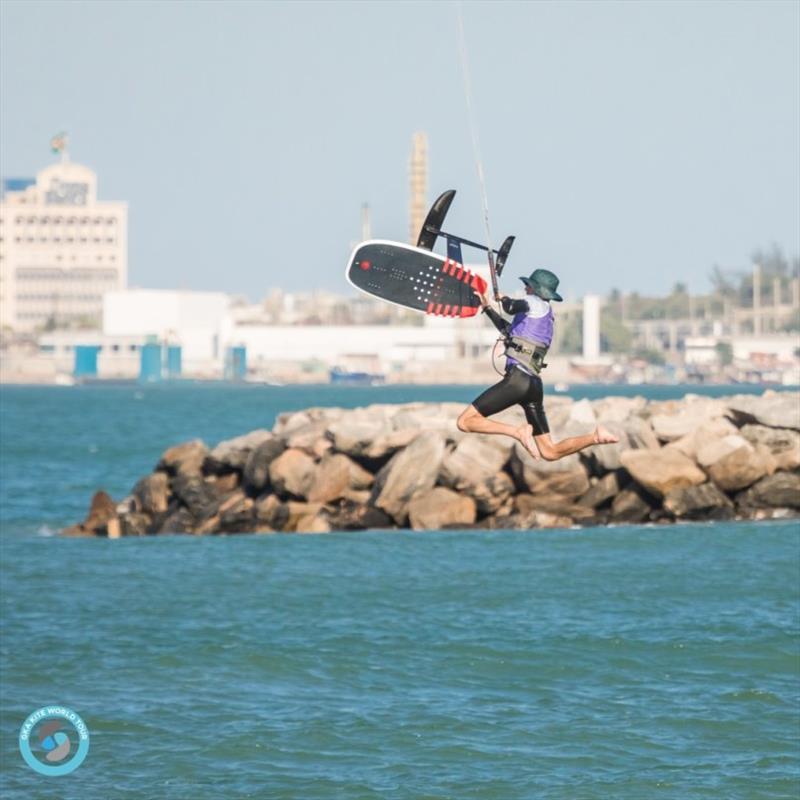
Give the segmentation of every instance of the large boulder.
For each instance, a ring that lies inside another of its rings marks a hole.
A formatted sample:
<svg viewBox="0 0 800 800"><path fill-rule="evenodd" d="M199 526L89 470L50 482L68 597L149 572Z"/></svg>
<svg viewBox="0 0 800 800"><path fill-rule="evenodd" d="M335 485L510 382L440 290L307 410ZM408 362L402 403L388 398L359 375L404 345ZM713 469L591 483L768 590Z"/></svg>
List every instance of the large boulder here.
<svg viewBox="0 0 800 800"><path fill-rule="evenodd" d="M740 435L755 447L761 446L767 449L774 460L776 469L781 470L793 470L800 467L800 432L786 428L772 428L760 425L746 424L741 428Z"/></svg>
<svg viewBox="0 0 800 800"><path fill-rule="evenodd" d="M152 520L149 515L141 512L132 511L120 516L123 536L143 536L149 534Z"/></svg>
<svg viewBox="0 0 800 800"><path fill-rule="evenodd" d="M659 450L626 450L621 455L621 463L639 485L658 497L662 497L674 489L704 483L707 477L693 460L676 450L666 447Z"/></svg>
<svg viewBox="0 0 800 800"><path fill-rule="evenodd" d="M333 530L357 530L394 528L395 524L392 518L379 509L361 502L346 501L341 503L329 516L329 521Z"/></svg>
<svg viewBox="0 0 800 800"><path fill-rule="evenodd" d="M475 502L479 516L484 516L498 513L506 504L513 493L515 488L514 483L510 476L505 471L500 471L474 483L466 485L460 490L463 494L472 498Z"/></svg>
<svg viewBox="0 0 800 800"><path fill-rule="evenodd" d="M348 490L364 490L372 485L374 478L370 473L344 454L338 453L324 456L314 474L312 483L308 492L308 501L328 503L336 499L344 497Z"/></svg>
<svg viewBox="0 0 800 800"><path fill-rule="evenodd" d="M233 472L222 475L214 475L206 476L205 480L210 486L218 497L222 498L228 495L239 487L240 483L240 476L238 472Z"/></svg>
<svg viewBox="0 0 800 800"><path fill-rule="evenodd" d="M588 491L590 486L587 472L578 455L572 454L555 461L534 460L522 446L517 444L514 448L510 462L512 473L520 489L535 494L553 494L568 498L576 498Z"/></svg>
<svg viewBox="0 0 800 800"><path fill-rule="evenodd" d="M169 491L169 480L166 472L156 472L138 481L134 488L132 493L135 499L136 510L150 515L164 512L168 509Z"/></svg>
<svg viewBox="0 0 800 800"><path fill-rule="evenodd" d="M179 474L172 480L172 492L179 499L181 503L190 513L194 519L199 521L209 518L215 514L219 504L219 497L211 485L206 482L198 475Z"/></svg>
<svg viewBox="0 0 800 800"><path fill-rule="evenodd" d="M611 517L613 521L618 522L635 523L643 521L648 518L653 508L646 493L639 486L632 485L621 491L614 499L611 506Z"/></svg>
<svg viewBox="0 0 800 800"><path fill-rule="evenodd" d="M244 435L219 443L208 455L203 465L203 471L207 474L223 474L234 471L243 471L251 452L264 442L275 437L270 431L262 430L255 430Z"/></svg>
<svg viewBox="0 0 800 800"><path fill-rule="evenodd" d="M382 471L381 479L375 487L379 490L374 499L374 505L387 513L399 524L403 524L408 517L408 503L415 493L433 488L439 473L445 449L445 438L436 432L429 432L418 436L407 448L394 456Z"/></svg>
<svg viewBox="0 0 800 800"><path fill-rule="evenodd" d="M254 509L254 502L251 498L247 497L242 489L238 489L223 499L212 515L205 518L201 523L197 525L194 532L198 534L238 533L255 531L256 523Z"/></svg>
<svg viewBox="0 0 800 800"><path fill-rule="evenodd" d="M609 472L592 484L588 491L579 498L578 504L590 508L598 508L610 502L620 492L621 488L619 476L619 472Z"/></svg>
<svg viewBox="0 0 800 800"><path fill-rule="evenodd" d="M412 497L408 505L408 511L411 527L415 530L424 530L439 529L446 526L467 525L474 523L476 518L476 505L473 499L444 487L436 487L430 490L419 492Z"/></svg>
<svg viewBox="0 0 800 800"><path fill-rule="evenodd" d="M753 449L751 445L742 437L737 432L705 442L698 448L695 454L695 459L700 466L707 468L722 458L742 447Z"/></svg>
<svg viewBox="0 0 800 800"><path fill-rule="evenodd" d="M492 476L501 470L509 459L513 441L506 437L472 435L462 439L451 452L447 453L443 459L440 481L445 485L458 490L478 483Z"/></svg>
<svg viewBox="0 0 800 800"><path fill-rule="evenodd" d="M304 526L308 526L310 520L321 514L323 507L322 503L312 503L297 501L289 501L287 504L288 516L284 529L285 531L292 532L298 531L298 525L302 522Z"/></svg>
<svg viewBox="0 0 800 800"><path fill-rule="evenodd" d="M283 530L288 522L289 516L289 508L287 504L279 499L276 495L271 494L256 501L254 509L254 514L257 527L261 528L265 527L272 530Z"/></svg>
<svg viewBox="0 0 800 800"><path fill-rule="evenodd" d="M299 411L292 411L279 414L273 427L273 433L282 438L287 438L304 427L319 422L323 422L328 425L345 416L354 413L349 410L336 407L314 407Z"/></svg>
<svg viewBox="0 0 800 800"><path fill-rule="evenodd" d="M311 408L303 411L285 412L278 414L272 432L276 435L284 438L292 432L310 424L314 421Z"/></svg>
<svg viewBox="0 0 800 800"><path fill-rule="evenodd" d="M655 413L649 419L656 436L662 441L667 442L675 441L693 433L698 428L713 419L724 417L727 410L724 404L720 401L707 398L693 400L689 397L683 402L679 402L675 409L675 413Z"/></svg>
<svg viewBox="0 0 800 800"><path fill-rule="evenodd" d="M692 432L668 444L667 447L677 449L690 458L697 460L697 454L699 450L713 442L735 433L738 431L735 425L726 418L722 417L717 417L702 423Z"/></svg>
<svg viewBox="0 0 800 800"><path fill-rule="evenodd" d="M183 507L179 507L169 513L158 521L157 526L153 532L161 534L174 534L193 533L197 522L189 510Z"/></svg>
<svg viewBox="0 0 800 800"><path fill-rule="evenodd" d="M536 495L525 493L520 493L514 497L513 504L514 510L523 517L535 511L544 511L562 517L567 517L574 521L584 521L594 519L595 511L587 506L574 503L558 495Z"/></svg>
<svg viewBox="0 0 800 800"><path fill-rule="evenodd" d="M659 441L650 423L645 419L640 416L635 416L623 421L621 425L629 444L629 449L641 449L654 450L660 447Z"/></svg>
<svg viewBox="0 0 800 800"><path fill-rule="evenodd" d="M572 527L574 523L570 517L543 510L534 510L526 514L517 516L517 523L515 527L522 529L560 529Z"/></svg>
<svg viewBox="0 0 800 800"><path fill-rule="evenodd" d="M118 521L117 508L112 498L106 492L101 490L93 495L87 517L79 527L86 533L92 535L113 536L113 532L117 532ZM82 535L74 533L71 535Z"/></svg>
<svg viewBox="0 0 800 800"><path fill-rule="evenodd" d="M364 457L371 460L379 461L392 455L399 450L410 444L419 434L418 430L411 428L406 428L389 432L381 435L371 442L363 452Z"/></svg>
<svg viewBox="0 0 800 800"><path fill-rule="evenodd" d="M600 422L621 439L618 443L594 447L590 451L586 451L588 457L594 466L594 471L601 474L618 470L622 467L621 458L622 452L629 449L659 449L659 442L649 422L638 416L634 416L620 422L616 421Z"/></svg>
<svg viewBox="0 0 800 800"><path fill-rule="evenodd" d="M366 452L376 440L387 435L390 431L388 422L383 419L371 419L363 417L353 417L347 416L330 425L329 432L335 450L352 457L359 457L364 456Z"/></svg>
<svg viewBox="0 0 800 800"><path fill-rule="evenodd" d="M554 439L564 438L563 430L568 425L570 417L570 408L574 401L570 397L570 402L554 405L552 401L552 397L548 396L546 400L546 411L549 427ZM500 415L493 415L492 420L501 421L514 427L518 427L522 423L527 422L520 407L515 405L503 413L509 415L504 419L500 419Z"/></svg>
<svg viewBox="0 0 800 800"><path fill-rule="evenodd" d="M647 402L643 396L629 397L610 396L594 401L593 406L597 420L600 424L607 425L614 423L622 423L631 418L638 415L645 407Z"/></svg>
<svg viewBox="0 0 800 800"><path fill-rule="evenodd" d="M327 440L328 422L322 420L312 422L290 432L283 438L288 448L302 449L310 454L314 453L320 440Z"/></svg>
<svg viewBox="0 0 800 800"><path fill-rule="evenodd" d="M313 484L316 468L314 460L302 450L291 448L286 450L269 464L269 481L274 490L281 494L297 497L305 497Z"/></svg>
<svg viewBox="0 0 800 800"><path fill-rule="evenodd" d="M274 436L263 441L249 453L243 472L243 481L246 488L254 494L259 494L267 488L269 483L269 468L273 461L285 451L284 439Z"/></svg>
<svg viewBox="0 0 800 800"><path fill-rule="evenodd" d="M231 533L249 533L254 531L256 527L256 519L253 499L244 495L244 492L240 490L233 494L229 500L221 506L219 511L220 517L218 532Z"/></svg>
<svg viewBox="0 0 800 800"><path fill-rule="evenodd" d="M742 395L726 398L725 403L738 424L753 423L775 428L789 428L795 430L800 430L800 394L796 392L782 392L766 391L762 396Z"/></svg>
<svg viewBox="0 0 800 800"><path fill-rule="evenodd" d="M663 502L664 508L678 518L695 519L730 519L734 513L733 502L712 483L708 482L697 486L692 486L674 489L667 494Z"/></svg>
<svg viewBox="0 0 800 800"><path fill-rule="evenodd" d="M592 403L586 398L574 402L568 406L569 410L568 421L574 423L594 428L597 423L597 416Z"/></svg>
<svg viewBox="0 0 800 800"><path fill-rule="evenodd" d="M770 476L766 476L745 491L736 496L737 505L744 508L789 508L800 509L800 474L789 472L778 472Z"/></svg>
<svg viewBox="0 0 800 800"><path fill-rule="evenodd" d="M329 533L332 529L330 521L326 514L319 512L320 513L309 514L305 515L298 520L295 526L295 533Z"/></svg>
<svg viewBox="0 0 800 800"><path fill-rule="evenodd" d="M188 475L195 475L200 474L205 459L209 451L206 445L200 440L193 440L169 448L162 454L156 468L158 470L165 471L171 475L183 474Z"/></svg>
<svg viewBox="0 0 800 800"><path fill-rule="evenodd" d="M456 442L470 435L458 430L456 422L459 413L463 410L464 406L460 404L415 404L415 407L405 407L392 416L391 423L394 430L399 431L411 429L419 432L440 433L447 441Z"/></svg>
<svg viewBox="0 0 800 800"><path fill-rule="evenodd" d="M697 461L708 473L715 485L726 491L737 491L747 487L766 475L774 472L774 463L768 452L762 448L755 448L745 439L737 434L732 434L709 443L700 448L697 453Z"/></svg>

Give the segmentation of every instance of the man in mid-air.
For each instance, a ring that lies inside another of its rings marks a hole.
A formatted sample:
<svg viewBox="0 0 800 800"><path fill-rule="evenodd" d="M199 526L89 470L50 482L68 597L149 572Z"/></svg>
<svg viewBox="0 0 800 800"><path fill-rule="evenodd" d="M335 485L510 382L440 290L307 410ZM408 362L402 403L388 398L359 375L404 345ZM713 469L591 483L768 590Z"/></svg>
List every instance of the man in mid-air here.
<svg viewBox="0 0 800 800"><path fill-rule="evenodd" d="M535 459L556 460L594 445L616 443L620 439L600 425L591 433L554 442L551 438L543 404L543 385L539 373L546 366L544 359L553 337L554 315L550 302L563 300L557 291L559 280L555 274L546 269L537 269L528 277L521 278L525 286L527 299L500 298L502 310L512 318L509 323L490 305L486 295L479 294L483 311L505 338L507 346L505 375L499 382L482 393L458 418L457 425L460 431L506 435L518 440ZM527 422L517 427L489 419L493 415L515 404L521 405Z"/></svg>

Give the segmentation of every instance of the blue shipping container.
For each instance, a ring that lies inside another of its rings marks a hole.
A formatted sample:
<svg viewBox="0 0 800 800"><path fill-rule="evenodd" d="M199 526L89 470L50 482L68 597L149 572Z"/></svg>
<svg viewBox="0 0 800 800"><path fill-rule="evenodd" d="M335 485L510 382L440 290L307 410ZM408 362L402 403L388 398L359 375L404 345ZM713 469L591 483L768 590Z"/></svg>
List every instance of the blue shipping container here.
<svg viewBox="0 0 800 800"><path fill-rule="evenodd" d="M228 380L244 380L247 371L246 346L234 346L227 349L225 364L225 378Z"/></svg>
<svg viewBox="0 0 800 800"><path fill-rule="evenodd" d="M76 345L74 349L75 358L73 375L76 377L96 377L98 373L97 362L97 357L100 347L92 345Z"/></svg>
<svg viewBox="0 0 800 800"><path fill-rule="evenodd" d="M171 345L167 347L167 377L171 379L180 377L182 373L182 350L181 346Z"/></svg>
<svg viewBox="0 0 800 800"><path fill-rule="evenodd" d="M162 349L160 344L146 344L141 347L140 354L140 371L139 380L145 382L157 382L161 380L162 374Z"/></svg>

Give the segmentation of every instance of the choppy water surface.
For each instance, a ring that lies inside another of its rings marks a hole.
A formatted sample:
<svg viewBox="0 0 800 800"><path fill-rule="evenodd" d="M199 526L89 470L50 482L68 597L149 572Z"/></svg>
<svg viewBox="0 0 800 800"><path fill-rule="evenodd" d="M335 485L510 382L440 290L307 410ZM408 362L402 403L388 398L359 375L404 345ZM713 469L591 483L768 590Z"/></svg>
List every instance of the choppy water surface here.
<svg viewBox="0 0 800 800"><path fill-rule="evenodd" d="M195 390L192 401L160 391L136 400L133 389L79 391L58 405L44 388L3 397L2 635L0 639L2 796L16 798L347 798L791 798L800 793L800 649L799 640L800 532L794 523L700 525L663 528L624 527L554 532L372 533L201 538L161 537L132 540L63 540L36 533L82 515L90 491L103 482L118 495L153 464L164 445L197 435L210 442L270 423L275 411L258 392L242 391L232 399ZM48 779L33 774L16 751L19 725L33 709L56 701L79 711L92 733L89 757L72 776ZM468 389L430 390L430 399L470 399ZM372 403L375 394L355 394L343 405ZM298 391L294 408L321 402Z"/></svg>

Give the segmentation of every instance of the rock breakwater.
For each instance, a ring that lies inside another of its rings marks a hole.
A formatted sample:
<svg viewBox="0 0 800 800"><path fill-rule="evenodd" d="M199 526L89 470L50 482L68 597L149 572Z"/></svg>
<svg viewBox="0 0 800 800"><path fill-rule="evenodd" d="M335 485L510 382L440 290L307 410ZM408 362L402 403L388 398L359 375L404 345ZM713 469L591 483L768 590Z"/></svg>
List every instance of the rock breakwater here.
<svg viewBox="0 0 800 800"><path fill-rule="evenodd" d="M315 408L280 415L272 430L257 430L210 447L198 440L178 444L164 451L151 474L142 477L119 503L101 490L94 495L86 520L61 532L67 535L120 537L172 533L198 534L296 532L404 528L423 530L448 528L527 529L688 520L767 519L800 515L800 393L767 392L760 396L744 395L712 399L689 394L680 400L649 402L642 398L609 397L594 401L549 396L546 407L554 440L587 433L600 423L621 437L619 444L593 447L557 461L534 460L519 444L507 437L461 433L455 425L461 404L373 405L359 409ZM517 425L523 420L516 407L494 418Z"/></svg>

